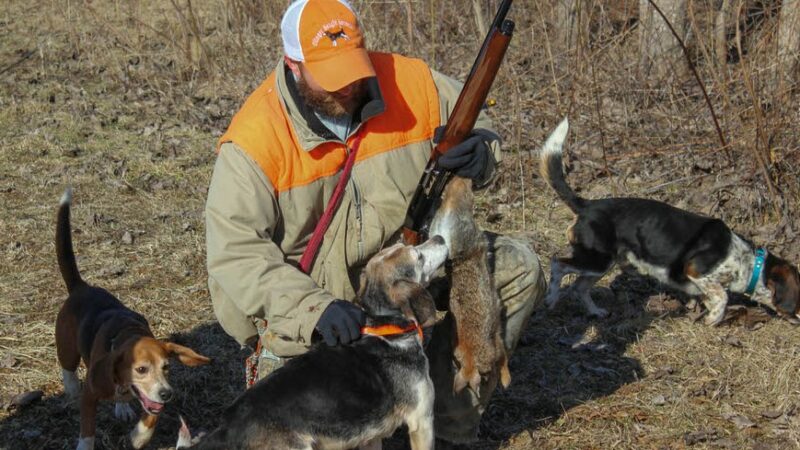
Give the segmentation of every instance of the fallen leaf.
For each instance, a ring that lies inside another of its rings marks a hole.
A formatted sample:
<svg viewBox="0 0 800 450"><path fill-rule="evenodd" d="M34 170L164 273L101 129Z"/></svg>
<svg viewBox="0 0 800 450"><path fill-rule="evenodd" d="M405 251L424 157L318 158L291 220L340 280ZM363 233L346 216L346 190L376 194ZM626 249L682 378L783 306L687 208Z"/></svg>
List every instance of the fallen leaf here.
<svg viewBox="0 0 800 450"><path fill-rule="evenodd" d="M732 413L722 413L722 417L731 422L740 430L747 428L752 427L756 425L753 421L746 417L740 414Z"/></svg>
<svg viewBox="0 0 800 450"><path fill-rule="evenodd" d="M1 360L0 358L0 368L12 368L19 362L14 356L10 354L6 354Z"/></svg>
<svg viewBox="0 0 800 450"><path fill-rule="evenodd" d="M666 399L664 395L657 395L651 399L651 403L654 405L658 406L662 406L666 404L667 403Z"/></svg>
<svg viewBox="0 0 800 450"><path fill-rule="evenodd" d="M702 430L695 432L686 433L683 437L684 441L687 445L694 445L698 443L705 442L719 438L720 434L719 430L711 429L706 430Z"/></svg>
<svg viewBox="0 0 800 450"><path fill-rule="evenodd" d="M737 337L733 336L729 336L724 339L725 343L732 346L737 348L741 348L742 347L742 343Z"/></svg>
<svg viewBox="0 0 800 450"><path fill-rule="evenodd" d="M130 245L132 244L134 239L132 234L128 231L127 232L126 230L121 239L122 243L126 245Z"/></svg>
<svg viewBox="0 0 800 450"><path fill-rule="evenodd" d="M770 419L775 419L783 415L783 411L773 410L765 410L760 413L762 417L764 417Z"/></svg>
<svg viewBox="0 0 800 450"><path fill-rule="evenodd" d="M695 311L690 311L687 315L687 316L692 322L696 322L705 314L705 310L699 310L699 309Z"/></svg>
<svg viewBox="0 0 800 450"><path fill-rule="evenodd" d="M718 439L712 442L711 444L715 447L731 449L738 449L739 445L731 439L725 438L723 439Z"/></svg>
<svg viewBox="0 0 800 450"><path fill-rule="evenodd" d="M14 397L10 402L6 408L7 410L20 409L34 402L39 400L43 395L43 391L39 390L35 390L19 394Z"/></svg>
<svg viewBox="0 0 800 450"><path fill-rule="evenodd" d="M656 370L651 376L651 378L656 379L660 379L675 372L674 368L670 366L666 366Z"/></svg>

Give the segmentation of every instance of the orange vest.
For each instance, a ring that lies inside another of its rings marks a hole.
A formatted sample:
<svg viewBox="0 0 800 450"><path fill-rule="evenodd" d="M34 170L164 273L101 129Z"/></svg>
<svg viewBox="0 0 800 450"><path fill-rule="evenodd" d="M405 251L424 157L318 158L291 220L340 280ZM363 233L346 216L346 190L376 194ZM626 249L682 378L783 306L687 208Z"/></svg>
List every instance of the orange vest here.
<svg viewBox="0 0 800 450"><path fill-rule="evenodd" d="M303 150L283 105L273 72L249 97L234 117L227 131L219 140L217 150L223 142L233 142L243 149L261 168L273 185L276 195L296 187L307 185L315 180L337 174L346 159L346 148L341 142L326 142L308 151ZM430 71L423 61L393 54L369 53L376 72L385 106L384 112L367 120L356 133L363 137L356 159L356 164L373 156L414 143L432 139L435 128L440 124L439 99ZM353 136L346 143L351 144Z"/></svg>

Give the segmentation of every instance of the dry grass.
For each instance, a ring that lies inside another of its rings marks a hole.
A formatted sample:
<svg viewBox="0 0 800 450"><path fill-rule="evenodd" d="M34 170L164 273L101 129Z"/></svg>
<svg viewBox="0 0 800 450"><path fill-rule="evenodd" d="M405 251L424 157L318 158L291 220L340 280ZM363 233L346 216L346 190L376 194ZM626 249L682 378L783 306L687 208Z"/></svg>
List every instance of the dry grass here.
<svg viewBox="0 0 800 450"><path fill-rule="evenodd" d="M78 430L77 409L65 403L53 343L53 321L64 295L52 244L56 203L66 184L75 186L75 244L83 277L106 288L149 318L155 333L192 346L215 359L204 368L175 370L173 379L183 395L168 408L150 448L169 448L174 442L179 410L198 428L212 428L220 411L241 391L241 352L215 323L205 285L203 219L204 198L214 159L213 145L244 98L274 66L281 49L277 28L284 1L242 0L147 2L138 0L97 2L68 0L33 2L13 0L0 4L0 228L0 403L29 390L44 390L43 399L23 409L0 411L0 448L74 448ZM800 149L797 83L777 91L769 87L778 2L746 2L731 38L732 58L721 66L712 56L713 16L709 1L691 1L689 50L719 117L729 147L723 150L696 81L688 74L669 83L640 79L637 67L636 1L584 1L590 26L570 48L558 42L552 3L522 0L511 9L518 28L492 96L498 105L490 110L509 150L501 180L477 200L488 229L526 234L544 260L565 247L563 231L572 218L536 175L535 148L561 117L568 114L573 124L569 148L570 181L588 196L644 195L723 218L740 232L797 262L798 174ZM513 386L496 395L485 416L478 449L579 448L788 448L800 446L797 329L775 319L751 328L734 323L711 329L691 320L698 311L681 306L645 280L616 273L594 292L600 304L613 312L610 320L588 321L577 304L564 301L554 312L536 312L511 363ZM440 0L356 1L373 48L418 56L449 75L464 77L479 43L474 7L490 18L498 1ZM107 405L99 415L99 445L122 449L130 425L116 423ZM397 438L388 447L402 448Z"/></svg>

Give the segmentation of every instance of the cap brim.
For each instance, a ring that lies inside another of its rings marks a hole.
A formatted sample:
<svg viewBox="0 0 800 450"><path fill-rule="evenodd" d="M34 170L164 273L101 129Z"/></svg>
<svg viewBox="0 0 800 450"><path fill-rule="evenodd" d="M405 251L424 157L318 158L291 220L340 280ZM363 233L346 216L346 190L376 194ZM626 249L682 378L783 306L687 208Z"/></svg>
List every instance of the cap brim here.
<svg viewBox="0 0 800 450"><path fill-rule="evenodd" d="M355 48L340 52L336 56L319 61L305 61L304 64L320 87L329 92L335 92L356 81L362 79L375 76L375 72L371 62L367 51L363 48Z"/></svg>

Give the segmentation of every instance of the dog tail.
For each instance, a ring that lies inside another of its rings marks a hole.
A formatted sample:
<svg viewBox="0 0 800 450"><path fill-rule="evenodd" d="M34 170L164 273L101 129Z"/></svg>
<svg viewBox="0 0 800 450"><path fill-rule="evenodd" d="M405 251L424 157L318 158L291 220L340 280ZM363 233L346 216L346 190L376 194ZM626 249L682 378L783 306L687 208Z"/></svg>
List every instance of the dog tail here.
<svg viewBox="0 0 800 450"><path fill-rule="evenodd" d="M69 186L65 191L61 198L57 218L56 236L55 239L57 259L61 273L67 288L71 292L78 285L83 283L77 265L75 256L73 250L71 238L70 215L70 206L72 199L72 190Z"/></svg>
<svg viewBox="0 0 800 450"><path fill-rule="evenodd" d="M182 416L183 415L179 415L181 426L178 435L178 440L176 446L176 450L184 449L203 450L227 450L233 447L227 442L227 434L226 430L220 427L216 429L209 434L203 432L193 437L188 425Z"/></svg>
<svg viewBox="0 0 800 450"><path fill-rule="evenodd" d="M566 182L562 166L562 149L569 127L568 120L565 118L550 135L543 146L540 152L540 174L556 192L572 211L577 213L585 205L585 200L578 196Z"/></svg>

